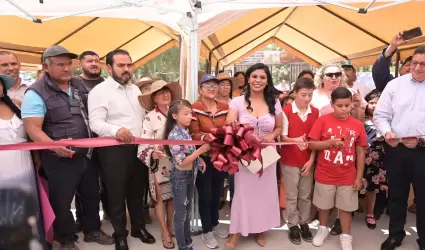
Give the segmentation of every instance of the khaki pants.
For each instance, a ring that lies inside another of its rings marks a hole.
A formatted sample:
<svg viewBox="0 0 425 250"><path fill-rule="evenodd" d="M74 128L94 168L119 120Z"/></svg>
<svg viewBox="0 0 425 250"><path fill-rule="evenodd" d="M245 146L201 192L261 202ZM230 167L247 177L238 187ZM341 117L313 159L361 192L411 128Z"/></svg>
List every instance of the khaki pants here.
<svg viewBox="0 0 425 250"><path fill-rule="evenodd" d="M286 191L286 206L288 222L288 227L297 226L295 225L303 224L308 222L310 216L311 202L311 194L313 183L313 170L310 170L310 174L307 176L301 176L301 167L295 167L282 165L282 171L284 178L284 183Z"/></svg>

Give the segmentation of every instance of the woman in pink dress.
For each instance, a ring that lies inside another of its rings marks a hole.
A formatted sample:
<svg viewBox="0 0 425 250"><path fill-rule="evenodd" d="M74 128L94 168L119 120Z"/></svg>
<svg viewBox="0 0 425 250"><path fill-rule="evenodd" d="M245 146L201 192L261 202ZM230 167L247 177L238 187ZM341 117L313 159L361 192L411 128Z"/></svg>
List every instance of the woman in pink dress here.
<svg viewBox="0 0 425 250"><path fill-rule="evenodd" d="M245 166L239 165L239 171L235 175L235 189L232 201L230 231L232 235L227 244L228 249L234 249L239 235L246 236L250 234L256 234L256 242L263 247L265 246L264 232L272 228L280 225L279 205L276 170L276 165L274 164L265 169L261 177L257 174L253 174ZM268 67L261 62L250 67L246 72L247 78L246 90L242 96L234 98L230 104L227 120L230 123L250 124L264 142L273 142L281 133L283 120L281 104L277 99L278 92L273 85L272 78Z"/></svg>

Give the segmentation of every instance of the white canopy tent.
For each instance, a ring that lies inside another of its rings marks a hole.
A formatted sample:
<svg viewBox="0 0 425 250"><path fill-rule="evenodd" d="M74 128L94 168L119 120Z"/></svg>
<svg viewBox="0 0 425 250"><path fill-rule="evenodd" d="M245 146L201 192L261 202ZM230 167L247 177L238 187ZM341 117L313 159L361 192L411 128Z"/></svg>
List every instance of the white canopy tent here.
<svg viewBox="0 0 425 250"><path fill-rule="evenodd" d="M184 41L181 46L180 72L181 70L180 82L186 82L186 99L193 100L197 97L198 65L198 60L201 46L200 41L211 34L254 9L326 4L330 4L362 13L373 11L409 1L410 0L386 1L377 7L371 7L375 0L361 1L340 0L338 1L326 0L209 0L104 0L100 1L94 0L0 0L0 15L15 15L40 24L64 17L75 16L109 17L161 22L179 32ZM351 3L364 3L364 8L356 8L346 4ZM119 34L111 34L111 36L119 36ZM7 24L5 28L7 33Z"/></svg>

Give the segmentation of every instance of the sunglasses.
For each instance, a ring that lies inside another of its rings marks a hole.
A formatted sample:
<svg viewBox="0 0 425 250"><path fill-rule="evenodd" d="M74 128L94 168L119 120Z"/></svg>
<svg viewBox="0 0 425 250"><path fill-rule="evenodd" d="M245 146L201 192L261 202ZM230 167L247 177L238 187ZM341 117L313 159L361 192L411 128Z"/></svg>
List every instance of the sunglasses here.
<svg viewBox="0 0 425 250"><path fill-rule="evenodd" d="M334 73L326 73L325 76L329 78L334 78L332 77L338 78L342 76L342 73L341 72L338 72Z"/></svg>

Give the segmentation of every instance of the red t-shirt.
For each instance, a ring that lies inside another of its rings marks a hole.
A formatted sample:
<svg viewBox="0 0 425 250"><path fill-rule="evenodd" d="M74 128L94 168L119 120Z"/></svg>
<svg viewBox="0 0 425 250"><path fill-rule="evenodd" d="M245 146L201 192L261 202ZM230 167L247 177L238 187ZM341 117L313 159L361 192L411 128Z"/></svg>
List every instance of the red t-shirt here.
<svg viewBox="0 0 425 250"><path fill-rule="evenodd" d="M340 148L332 147L318 152L317 165L315 172L315 180L320 183L331 185L344 186L353 185L356 178L356 168L355 164L356 158L356 146L368 147L364 125L358 120L350 116L345 120L339 120L331 113L318 118L309 134L309 138L318 141L323 141L335 138L343 138L345 145Z"/></svg>

